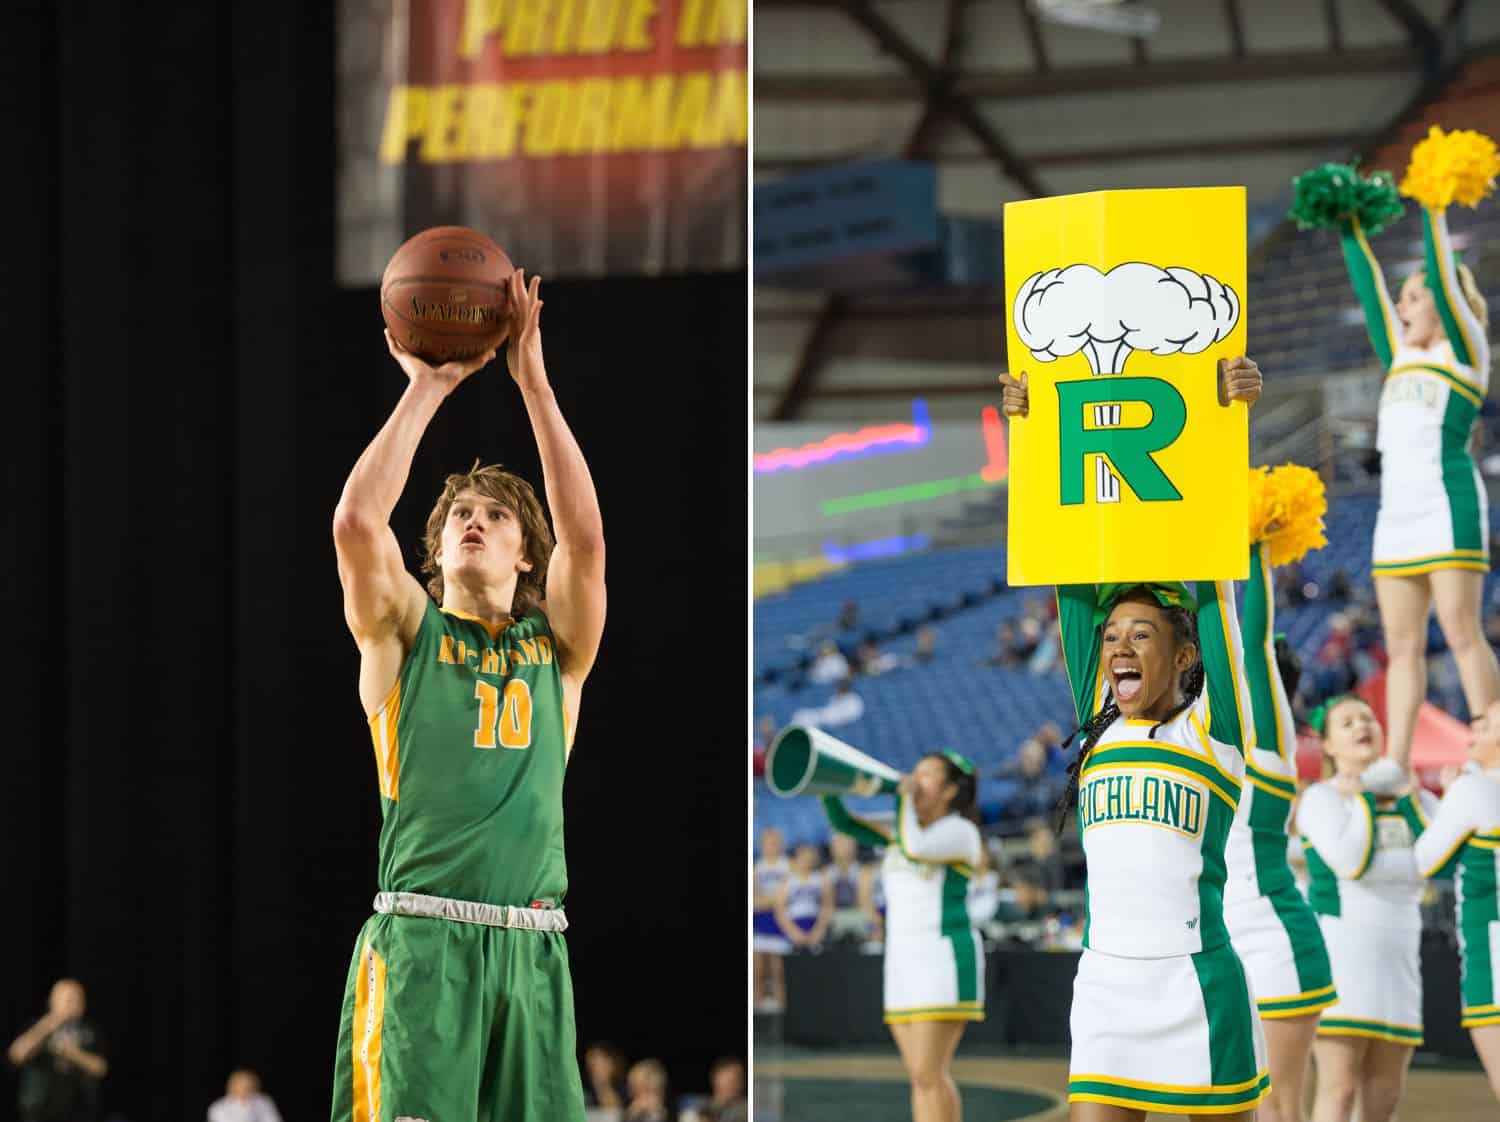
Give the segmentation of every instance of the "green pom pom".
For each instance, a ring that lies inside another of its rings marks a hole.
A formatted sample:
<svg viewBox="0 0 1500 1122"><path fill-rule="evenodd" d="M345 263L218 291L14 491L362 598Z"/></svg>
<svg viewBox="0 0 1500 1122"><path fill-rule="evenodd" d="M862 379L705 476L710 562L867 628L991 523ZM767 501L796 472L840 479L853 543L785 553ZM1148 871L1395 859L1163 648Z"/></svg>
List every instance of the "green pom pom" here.
<svg viewBox="0 0 1500 1122"><path fill-rule="evenodd" d="M1402 216L1405 208L1390 172L1377 172L1365 178L1354 166L1328 163L1294 178L1294 202L1288 214L1303 229L1325 227L1337 229L1345 219L1356 217L1367 235L1377 234Z"/></svg>

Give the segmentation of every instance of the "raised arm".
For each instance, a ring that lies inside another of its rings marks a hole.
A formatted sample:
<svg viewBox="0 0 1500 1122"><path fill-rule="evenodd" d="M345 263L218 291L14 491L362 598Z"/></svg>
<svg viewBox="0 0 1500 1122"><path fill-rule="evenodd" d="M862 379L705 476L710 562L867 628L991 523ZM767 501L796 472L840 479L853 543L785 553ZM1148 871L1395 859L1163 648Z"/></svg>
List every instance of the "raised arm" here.
<svg viewBox="0 0 1500 1122"><path fill-rule="evenodd" d="M12 1064L19 1067L27 1062L41 1049L49 1035L64 1022L50 1012L41 1018L13 1041L8 1050L8 1058Z"/></svg>
<svg viewBox="0 0 1500 1122"><path fill-rule="evenodd" d="M1103 684L1100 668L1098 634L1094 619L1096 596L1095 586L1087 583L1057 586L1058 621L1064 665L1074 700L1077 722L1081 724L1093 716L1102 704Z"/></svg>
<svg viewBox="0 0 1500 1122"><path fill-rule="evenodd" d="M547 572L546 613L559 649L563 674L577 688L588 674L596 658L605 619L605 551L601 517L596 492L584 457L561 413L546 374L539 323L543 302L538 298L539 278L533 277L528 289L521 269L511 277L512 341L507 353L508 368L521 391L537 444L557 544Z"/></svg>
<svg viewBox="0 0 1500 1122"><path fill-rule="evenodd" d="M1399 341L1396 311L1387 289L1381 269L1357 218L1349 217L1340 226L1341 245L1354 290L1363 312L1374 351L1383 366L1389 368Z"/></svg>
<svg viewBox="0 0 1500 1122"><path fill-rule="evenodd" d="M1318 784L1304 792L1297 807L1296 820L1299 833L1336 875L1349 879L1359 879L1367 870L1374 852L1373 797L1365 795L1353 798L1345 798L1325 784Z"/></svg>
<svg viewBox="0 0 1500 1122"><path fill-rule="evenodd" d="M333 531L347 623L362 654L360 693L368 713L380 705L420 624L426 593L406 568L389 520L407 481L416 448L442 401L458 384L493 358L494 352L466 362L448 363L435 368L404 349L387 331L388 348L409 379L408 384L389 419L357 461L346 482L334 516Z"/></svg>
<svg viewBox="0 0 1500 1122"><path fill-rule="evenodd" d="M1199 581L1196 586L1198 635L1205 679L1204 692L1208 703L1209 731L1216 740L1239 747L1242 752L1255 744L1241 635L1235 605L1232 581Z"/></svg>
<svg viewBox="0 0 1500 1122"><path fill-rule="evenodd" d="M1417 836L1414 846L1414 856L1418 870L1423 877L1444 878L1451 876L1459 852L1464 844L1477 830L1478 824L1470 796L1473 784L1478 781L1461 775L1449 788L1430 820Z"/></svg>
<svg viewBox="0 0 1500 1122"><path fill-rule="evenodd" d="M1469 305L1460 283L1444 210L1422 207L1426 278L1443 328L1458 362L1475 369L1487 371L1489 364L1489 348L1486 330Z"/></svg>
<svg viewBox="0 0 1500 1122"><path fill-rule="evenodd" d="M879 848L890 845L894 839L894 822L890 814L856 816L850 812L840 798L832 796L824 796L821 801L831 826L835 831L849 835L861 844Z"/></svg>
<svg viewBox="0 0 1500 1122"><path fill-rule="evenodd" d="M1295 727L1291 706L1276 662L1274 632L1274 589L1266 543L1256 543L1251 548L1249 577L1244 594L1244 610L1241 620L1243 652L1248 690L1250 696L1256 747L1276 753L1288 761L1295 746Z"/></svg>

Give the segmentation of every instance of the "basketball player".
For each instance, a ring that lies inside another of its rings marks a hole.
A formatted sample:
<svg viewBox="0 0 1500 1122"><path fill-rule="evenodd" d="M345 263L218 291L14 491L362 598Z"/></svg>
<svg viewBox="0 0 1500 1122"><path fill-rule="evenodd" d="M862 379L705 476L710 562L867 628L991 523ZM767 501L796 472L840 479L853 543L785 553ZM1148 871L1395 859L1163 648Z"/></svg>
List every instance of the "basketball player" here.
<svg viewBox="0 0 1500 1122"><path fill-rule="evenodd" d="M1419 872L1428 877L1456 875L1460 944L1462 952L1462 1025L1468 1028L1495 1095L1500 1100L1500 996L1496 988L1495 967L1500 958L1500 900L1497 895L1500 843L1500 703L1494 703L1474 722L1469 764L1448 789L1426 828L1416 840L1414 853Z"/></svg>
<svg viewBox="0 0 1500 1122"><path fill-rule="evenodd" d="M1357 1102L1360 1122L1388 1122L1400 1101L1414 1048L1422 1043L1422 987L1420 955L1422 881L1413 854L1413 843L1436 808L1436 801L1427 791L1407 789L1397 798L1378 798L1361 787L1365 770L1383 755L1383 735L1372 708L1357 696L1336 697L1311 718L1334 770L1331 778L1307 787L1297 805L1294 822L1303 839L1310 879L1309 900L1320 920L1339 1000L1324 1012L1313 1049L1318 1076L1313 1114L1315 1122L1348 1122Z"/></svg>
<svg viewBox="0 0 1500 1122"><path fill-rule="evenodd" d="M967 913L968 884L983 850L979 830L970 817L978 789L973 764L955 751L927 754L901 782L896 813L854 816L839 799L825 796L823 803L833 828L865 844L886 848L881 867L888 903L883 968L884 1014L910 1080L913 1122L961 1122L961 1099L951 1073L952 1062L967 1023L984 1017L984 963L982 942Z"/></svg>
<svg viewBox="0 0 1500 1122"><path fill-rule="evenodd" d="M374 741L383 819L375 912L359 934L347 982L335 1069L332 1122L391 1122L398 1118L496 1122L580 1122L584 1114L561 900L567 888L561 794L584 682L599 648L605 613L604 544L597 499L587 466L551 392L543 360L538 283L517 270L510 282L509 371L521 393L539 450L557 542L530 485L496 466L450 476L426 523L424 571L432 575L425 590L407 570L388 520L403 490L419 441L444 399L495 355L433 367L388 338L388 347L409 381L391 416L353 468L334 517L334 535L347 622L360 652L359 693Z"/></svg>
<svg viewBox="0 0 1500 1122"><path fill-rule="evenodd" d="M1071 1014L1070 1117L1076 1122L1137 1122L1149 1112L1249 1122L1269 1087L1264 1038L1246 973L1231 943L1224 916L1225 847L1242 789L1251 717L1231 582L1198 581L1191 590L1179 582L1121 585L1068 585L1057 588L1062 647L1083 740L1064 807L1075 788L1088 877L1087 919ZM1219 401L1252 403L1260 396L1262 379L1255 363L1241 356L1222 366ZM1024 377L1002 376L1004 410L1013 418L1030 412Z"/></svg>
<svg viewBox="0 0 1500 1122"><path fill-rule="evenodd" d="M1290 699L1296 688L1295 653L1279 648L1274 636L1274 593L1267 543L1252 545L1242 620L1244 655L1256 737L1246 756L1246 780L1226 847L1225 923L1254 989L1267 1047L1272 1090L1259 1109L1259 1122L1301 1122L1304 1079L1321 1011L1337 1001L1330 962L1316 916L1296 884L1287 858L1289 821L1296 793L1295 732Z"/></svg>

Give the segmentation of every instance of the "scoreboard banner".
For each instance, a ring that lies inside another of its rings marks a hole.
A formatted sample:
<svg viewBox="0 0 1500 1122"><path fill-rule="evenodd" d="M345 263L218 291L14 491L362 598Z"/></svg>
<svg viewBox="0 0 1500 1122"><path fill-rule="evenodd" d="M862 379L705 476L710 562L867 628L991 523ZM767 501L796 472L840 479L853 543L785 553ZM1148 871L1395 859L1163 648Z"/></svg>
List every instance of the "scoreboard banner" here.
<svg viewBox="0 0 1500 1122"><path fill-rule="evenodd" d="M340 0L338 73L338 280L347 285L376 284L392 252L412 233L438 224L470 226L496 240L519 266L546 277L662 274L744 268L747 258L748 0Z"/></svg>
<svg viewBox="0 0 1500 1122"><path fill-rule="evenodd" d="M1029 415L1010 422L1008 582L1016 585L1161 580L1242 579L1248 575L1248 407L1218 402L1218 362L1245 353L1246 214L1243 188L1110 191L1006 204L1004 233L1009 368L1012 376L1027 375Z"/></svg>

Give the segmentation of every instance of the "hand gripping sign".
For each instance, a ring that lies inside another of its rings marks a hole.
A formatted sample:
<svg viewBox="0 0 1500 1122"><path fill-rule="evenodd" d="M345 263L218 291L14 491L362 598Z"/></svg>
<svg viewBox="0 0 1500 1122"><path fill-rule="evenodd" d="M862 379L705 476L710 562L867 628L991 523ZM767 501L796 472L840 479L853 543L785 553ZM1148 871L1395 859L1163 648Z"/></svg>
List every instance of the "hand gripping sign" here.
<svg viewBox="0 0 1500 1122"><path fill-rule="evenodd" d="M1006 204L1005 215L1008 362L1012 376L1028 375L1029 415L1010 419L1008 582L1015 585L1152 580L1240 579L1247 576L1248 413L1244 403L1219 404L1218 364L1244 352L1245 204L1241 187L1103 192Z"/></svg>

